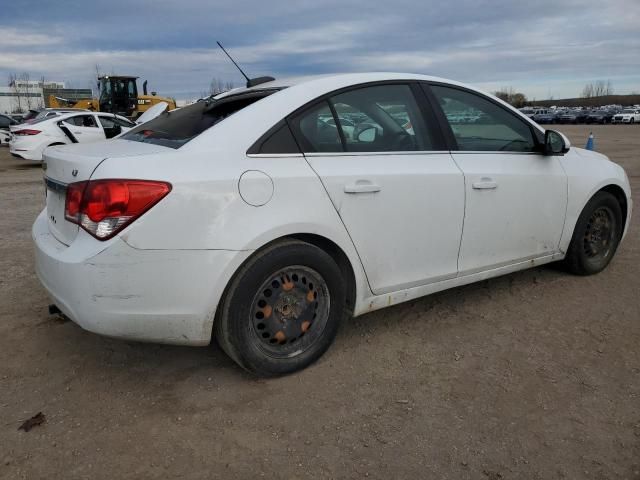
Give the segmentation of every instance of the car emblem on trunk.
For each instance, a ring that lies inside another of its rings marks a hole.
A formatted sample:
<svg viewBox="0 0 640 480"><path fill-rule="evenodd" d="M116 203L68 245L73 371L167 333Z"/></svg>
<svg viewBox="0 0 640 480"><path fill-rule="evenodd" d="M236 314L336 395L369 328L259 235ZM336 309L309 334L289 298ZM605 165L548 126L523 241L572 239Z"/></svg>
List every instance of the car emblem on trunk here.
<svg viewBox="0 0 640 480"><path fill-rule="evenodd" d="M79 170L75 169L73 170L72 171L72 176L75 177L78 175L78 171Z"/></svg>

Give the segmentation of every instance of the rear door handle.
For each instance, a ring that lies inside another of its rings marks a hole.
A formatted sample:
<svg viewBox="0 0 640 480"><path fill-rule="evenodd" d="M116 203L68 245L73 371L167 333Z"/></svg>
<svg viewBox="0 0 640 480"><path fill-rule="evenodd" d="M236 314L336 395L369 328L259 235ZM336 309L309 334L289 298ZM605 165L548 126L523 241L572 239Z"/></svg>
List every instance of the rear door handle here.
<svg viewBox="0 0 640 480"><path fill-rule="evenodd" d="M474 189L483 190L496 189L497 187L497 182L496 182L492 179L491 178L483 177L480 181L472 183L473 190Z"/></svg>
<svg viewBox="0 0 640 480"><path fill-rule="evenodd" d="M381 190L380 186L371 182L367 180L359 180L354 183L345 185L344 192L349 194L366 193L375 193Z"/></svg>

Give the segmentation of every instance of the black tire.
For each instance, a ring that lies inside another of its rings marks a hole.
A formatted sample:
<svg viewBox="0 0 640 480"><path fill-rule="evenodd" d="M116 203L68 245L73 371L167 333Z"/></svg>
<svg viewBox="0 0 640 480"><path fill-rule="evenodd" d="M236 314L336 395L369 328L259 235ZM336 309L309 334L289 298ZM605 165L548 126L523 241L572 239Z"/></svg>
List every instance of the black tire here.
<svg viewBox="0 0 640 480"><path fill-rule="evenodd" d="M346 313L346 284L339 267L330 255L316 246L297 240L287 240L273 244L258 252L241 267L227 289L215 320L215 336L222 349L237 363L247 371L261 377L269 377L289 374L307 367L318 359L330 346Z"/></svg>
<svg viewBox="0 0 640 480"><path fill-rule="evenodd" d="M564 263L568 271L577 275L590 275L598 273L605 269L615 254L622 234L622 213L620 205L615 197L607 192L600 191L594 195L584 208L576 224L573 235Z"/></svg>
<svg viewBox="0 0 640 480"><path fill-rule="evenodd" d="M629 124L633 124L634 122L634 118L631 118Z"/></svg>

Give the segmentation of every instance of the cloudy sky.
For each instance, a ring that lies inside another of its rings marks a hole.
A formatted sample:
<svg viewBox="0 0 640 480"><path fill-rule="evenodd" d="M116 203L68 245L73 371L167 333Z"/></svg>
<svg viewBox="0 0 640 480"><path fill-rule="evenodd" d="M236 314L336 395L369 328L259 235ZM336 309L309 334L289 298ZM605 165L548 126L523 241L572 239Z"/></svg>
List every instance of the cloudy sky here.
<svg viewBox="0 0 640 480"><path fill-rule="evenodd" d="M10 73L29 72L31 77L65 81L72 87L85 88L94 83L96 63L103 72L136 75L148 80L152 90L181 99L200 97L214 77L240 85L242 78L214 44L219 39L251 76L269 74L280 77L329 72L380 71L416 72L456 79L491 91L509 85L533 98L578 96L586 82L610 79L616 93L640 92L640 0L396 0L383 2L374 0L264 0L177 0L41 1L22 0L3 3L0 19L0 81L6 82Z"/></svg>

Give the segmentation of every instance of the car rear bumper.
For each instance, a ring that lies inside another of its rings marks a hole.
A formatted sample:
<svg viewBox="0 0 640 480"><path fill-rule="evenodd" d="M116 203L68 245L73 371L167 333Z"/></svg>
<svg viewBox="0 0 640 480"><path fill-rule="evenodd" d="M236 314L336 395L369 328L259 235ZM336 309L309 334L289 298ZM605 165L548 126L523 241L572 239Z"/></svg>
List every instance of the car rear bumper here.
<svg viewBox="0 0 640 480"><path fill-rule="evenodd" d="M65 315L86 330L107 336L132 340L185 345L205 345L210 342L215 309L230 276L249 253L224 250L140 250L132 247L117 237L101 245L107 247L97 253L84 247L91 242L95 248L95 240L88 238L86 242L76 240L70 247L60 243L49 231L45 211L34 222L32 234L35 245L35 261L37 275L55 304Z"/></svg>
<svg viewBox="0 0 640 480"><path fill-rule="evenodd" d="M21 148L17 146L12 142L9 142L10 152L12 156L20 158L31 161L38 162L42 162L42 151L38 149L33 149Z"/></svg>

